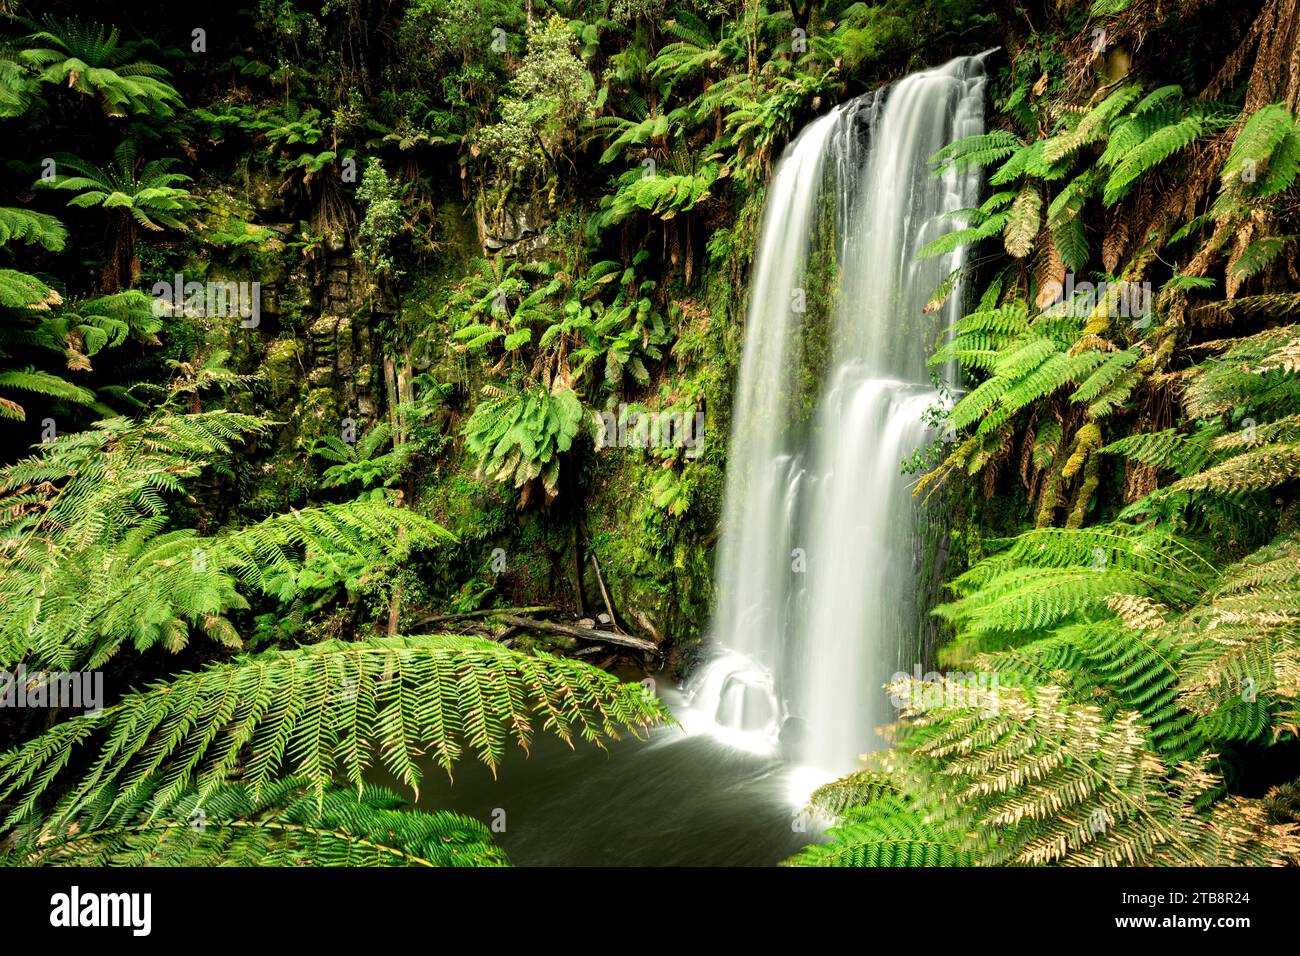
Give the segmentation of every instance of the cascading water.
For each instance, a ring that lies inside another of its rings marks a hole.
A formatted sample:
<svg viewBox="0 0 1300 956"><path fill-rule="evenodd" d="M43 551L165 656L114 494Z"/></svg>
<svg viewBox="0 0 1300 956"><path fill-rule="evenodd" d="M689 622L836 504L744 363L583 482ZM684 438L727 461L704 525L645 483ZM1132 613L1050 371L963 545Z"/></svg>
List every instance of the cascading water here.
<svg viewBox="0 0 1300 956"><path fill-rule="evenodd" d="M694 681L684 725L753 749L774 751L783 740L812 777L822 781L852 768L858 754L881 746L872 728L891 719L892 709L882 687L892 674L920 662L916 514L900 464L929 439L924 412L944 399L931 380L925 360L939 330L958 316L960 294L951 294L941 315L925 315L926 300L962 263L961 252L922 260L916 254L925 244L962 224L950 214L976 204L978 174L952 171L936 177L926 159L949 142L982 131L984 76L981 57L964 57L843 104L808 126L788 148L772 177L754 263L744 353L735 397L717 578L718 605L711 635L718 651ZM807 287L816 282L824 246L834 251L833 311L821 327L806 326ZM809 368L823 369L811 416L802 413L802 383ZM954 388L954 370L946 369L941 385Z"/></svg>
<svg viewBox="0 0 1300 956"><path fill-rule="evenodd" d="M773 744L782 716L772 679L774 655L782 646L789 586L789 540L797 501L798 459L784 449L788 442L776 424L788 419L792 395L778 384L791 381L798 371L798 331L791 319L790 306L807 264L829 140L838 127L838 111L813 122L788 148L770 182L753 272L747 337L733 406L738 410L730 439L718 579L721 583L714 627L724 651L703 673L693 699L706 703L705 726L746 749L767 750Z"/></svg>

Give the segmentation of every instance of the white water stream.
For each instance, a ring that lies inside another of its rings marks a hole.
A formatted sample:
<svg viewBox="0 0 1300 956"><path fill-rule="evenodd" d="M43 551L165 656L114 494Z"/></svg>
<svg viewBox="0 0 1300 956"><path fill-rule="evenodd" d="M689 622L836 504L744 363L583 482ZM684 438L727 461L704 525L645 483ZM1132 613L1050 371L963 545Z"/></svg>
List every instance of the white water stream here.
<svg viewBox="0 0 1300 956"><path fill-rule="evenodd" d="M924 315L925 304L944 280L962 264L962 253L918 260L918 249L962 222L946 214L978 204L978 173L949 172L936 177L926 159L953 140L983 131L983 58L966 56L841 105L809 125L786 150L769 185L752 276L743 359L734 400L717 583L718 604L710 633L715 653L691 683L683 727L759 753L789 752L802 790L853 769L858 755L885 745L873 729L894 719L884 685L893 673L920 664L919 547L914 506L901 462L930 440L924 412L942 400L925 362L939 332L961 314L958 290L939 313ZM826 235L834 252L836 296L827 343L805 327L804 301ZM800 377L810 344L829 350L811 414L800 415ZM955 388L954 369L944 369L940 384Z"/></svg>

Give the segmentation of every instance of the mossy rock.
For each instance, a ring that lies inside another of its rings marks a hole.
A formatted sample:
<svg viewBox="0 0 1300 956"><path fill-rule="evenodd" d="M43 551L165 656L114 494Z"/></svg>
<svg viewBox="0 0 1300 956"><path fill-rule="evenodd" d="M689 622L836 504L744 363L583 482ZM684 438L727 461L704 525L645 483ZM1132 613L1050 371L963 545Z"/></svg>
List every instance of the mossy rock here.
<svg viewBox="0 0 1300 956"><path fill-rule="evenodd" d="M282 400L290 395L297 389L300 379L300 362L303 351L302 345L296 338L282 337L270 342L266 348L261 370L274 398Z"/></svg>

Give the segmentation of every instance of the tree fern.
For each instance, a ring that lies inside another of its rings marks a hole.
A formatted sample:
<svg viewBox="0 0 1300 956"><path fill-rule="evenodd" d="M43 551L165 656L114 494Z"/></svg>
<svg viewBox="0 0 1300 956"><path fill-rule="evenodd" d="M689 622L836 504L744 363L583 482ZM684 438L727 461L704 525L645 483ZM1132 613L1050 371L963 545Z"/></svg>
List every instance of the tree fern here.
<svg viewBox="0 0 1300 956"><path fill-rule="evenodd" d="M135 289L67 302L51 290L45 292L44 308L25 308L12 315L13 321L0 329L0 348L6 351L37 350L59 356L70 371L84 372L92 369L91 357L105 349L119 346L129 339L146 344L155 344L163 322L154 314L150 298Z"/></svg>
<svg viewBox="0 0 1300 956"><path fill-rule="evenodd" d="M391 426L386 422L379 422L355 442L347 442L335 435L325 435L314 444L313 453L333 463L322 474L321 485L328 488L357 483L364 489L377 484L391 485L400 478L402 467L409 452L403 444L386 451L380 451L391 437Z"/></svg>
<svg viewBox="0 0 1300 956"><path fill-rule="evenodd" d="M951 169L963 170L971 167L982 168L1004 159L1021 146L1019 139L1008 131L994 130L987 133L963 137L946 146L930 157L929 163L935 166L937 173L944 173Z"/></svg>
<svg viewBox="0 0 1300 956"><path fill-rule="evenodd" d="M1218 787L1218 779L1199 762L1171 766L1149 749L1137 713L1124 713L1108 721L1097 708L1068 703L1060 687L1040 686L1031 692L1012 687L978 688L945 682L932 694L928 685L908 678L890 688L906 702L904 716L920 731L903 746L909 757L928 768L929 795L919 794L920 801L958 803L973 820L962 843L980 863L1095 865L1262 865L1295 861L1300 848L1295 826L1270 824L1261 802L1232 798L1202 810L1203 797ZM898 811L888 806L883 816L888 823ZM947 836L943 827L930 838ZM996 831L996 841L982 836Z"/></svg>
<svg viewBox="0 0 1300 956"><path fill-rule="evenodd" d="M1226 570L1221 583L1178 623L1177 630L1190 647L1182 701L1208 721L1210 734L1228 739L1259 738L1270 730L1300 733L1300 610L1300 589L1295 582L1300 563L1300 539L1291 534L1266 545Z"/></svg>
<svg viewBox="0 0 1300 956"><path fill-rule="evenodd" d="M1096 701L1107 720L1127 711L1139 712L1150 745L1170 766L1194 757L1206 744L1193 714L1180 702L1180 670L1185 658L1183 647L1167 634L1158 633L1160 604L1137 596L1116 594L1105 602L1118 616L1059 628L1051 635L1016 649L984 655L977 659L977 666L998 674L1001 684L1021 680L1031 687L1051 683L1063 684L1073 699Z"/></svg>
<svg viewBox="0 0 1300 956"><path fill-rule="evenodd" d="M1201 434L1186 434L1176 429L1167 429L1159 432L1141 432L1129 435L1110 444L1101 449L1105 453L1119 454L1131 459L1163 469L1173 470L1182 475L1190 474L1201 470L1211 459L1212 454L1207 442Z"/></svg>
<svg viewBox="0 0 1300 956"><path fill-rule="evenodd" d="M188 191L181 186L190 180L187 175L170 171L176 159L141 161L131 140L125 140L115 149L112 163L102 168L69 154L58 154L54 157L59 170L70 170L75 176L60 172L50 179L37 180L38 187L78 192L68 202L72 206L125 210L135 222L149 230L158 231L164 227L183 228L180 215L195 208Z"/></svg>
<svg viewBox="0 0 1300 956"><path fill-rule="evenodd" d="M1008 254L1017 258L1024 258L1029 252L1040 228L1042 209L1042 194L1036 185L1028 183L1023 186L1011 207L1003 235L1005 248Z"/></svg>
<svg viewBox="0 0 1300 956"><path fill-rule="evenodd" d="M76 404L89 406L97 402L94 393L62 378L30 367L0 371L0 390L16 390ZM24 408L15 401L0 399L0 416L22 420L26 417Z"/></svg>
<svg viewBox="0 0 1300 956"><path fill-rule="evenodd" d="M940 831L916 808L895 797L882 797L864 806L848 809L827 833L828 842L809 846L786 863L791 866L846 867L945 867L972 865L977 857L962 848L960 834Z"/></svg>
<svg viewBox="0 0 1300 956"><path fill-rule="evenodd" d="M62 249L67 236L67 230L57 218L47 214L20 208L0 207L0 245L5 245L12 241L33 244L38 244L51 251L58 251Z"/></svg>
<svg viewBox="0 0 1300 956"><path fill-rule="evenodd" d="M545 655L527 656L477 638L428 637L376 638L354 643L331 641L291 651L273 650L177 677L128 694L112 707L63 722L0 757L0 799L13 801L7 825L21 824L58 779L66 788L45 818L47 826L60 827L89 811L105 820L149 794L151 815L192 789L200 803L222 788L233 773L257 796L283 776L300 775L322 794L337 776L361 787L367 769L376 763L417 792L425 759L449 772L466 749L495 769L511 741L526 748L534 735L534 723L567 741L577 738L596 743L645 728L667 716L660 703L639 684L626 684L584 663Z"/></svg>
<svg viewBox="0 0 1300 956"><path fill-rule="evenodd" d="M137 44L123 42L118 28L68 19L47 19L42 25L30 24L34 29L26 39L26 46L19 54L19 59L36 70L42 82L72 89L98 99L104 112L111 116L138 114L168 117L181 105L180 95L166 80L168 72L159 66L136 58Z"/></svg>
<svg viewBox="0 0 1300 956"><path fill-rule="evenodd" d="M958 638L984 642L985 646L1005 645L1088 613L1102 611L1115 595L1131 595L1188 607L1215 573L1212 565L1188 542L1160 527L1117 524L1104 527L1073 529L1040 528L1020 534L1001 550L980 562L950 583L960 598L935 610L956 628Z"/></svg>
<svg viewBox="0 0 1300 956"><path fill-rule="evenodd" d="M41 446L38 454L0 470L0 531L5 536L0 555L0 660L62 669L99 665L127 642L142 650L160 643L174 651L184 647L195 629L230 647L242 642L225 612L248 607L240 585L284 598L307 551L320 560L379 562L386 554L447 539L447 532L410 510L371 500L292 511L250 526L207 535L167 528L168 499L206 466L220 466L245 436L266 431L266 421L230 412L178 414L167 407L140 425L124 419L106 419L87 432L73 433Z"/></svg>
<svg viewBox="0 0 1300 956"><path fill-rule="evenodd" d="M926 244L918 253L918 258L926 258L948 254L957 249L1001 234L1006 230L1010 215L1010 211L992 212L987 213L981 210L966 211L974 224L947 232Z"/></svg>
<svg viewBox="0 0 1300 956"><path fill-rule="evenodd" d="M480 459L479 474L524 489L523 502L527 500L527 484L540 477L548 501L557 495L561 454L568 451L579 430L582 418L581 404L572 390L562 389L551 392L539 386L521 394L505 394L480 403L466 425L466 447Z"/></svg>
<svg viewBox="0 0 1300 956"><path fill-rule="evenodd" d="M1199 113L1193 112L1151 134L1115 164L1103 188L1103 200L1106 205L1112 205L1125 195L1138 178L1206 134L1209 124L1206 117Z"/></svg>
<svg viewBox="0 0 1300 956"><path fill-rule="evenodd" d="M1127 83L1112 92L1095 107L1077 119L1073 127L1046 141L1043 146L1043 160L1055 164L1083 147L1104 139L1110 134L1112 124L1142 94L1139 84Z"/></svg>
<svg viewBox="0 0 1300 956"><path fill-rule="evenodd" d="M1280 104L1268 104L1250 115L1235 138L1223 167L1221 176L1226 182L1234 184L1242 181L1244 173L1254 184L1253 195L1263 198L1283 191L1290 187L1300 169L1300 130L1294 117Z"/></svg>
<svg viewBox="0 0 1300 956"><path fill-rule="evenodd" d="M865 768L817 788L809 799L809 808L818 813L832 818L837 817L849 808L862 806L882 797L899 794L899 785L884 771L873 768Z"/></svg>
<svg viewBox="0 0 1300 956"><path fill-rule="evenodd" d="M37 277L13 269L0 269L0 307L17 310L21 309L40 312L48 310L51 306L61 304L63 300L59 293Z"/></svg>
<svg viewBox="0 0 1300 956"><path fill-rule="evenodd" d="M1111 353L1103 358L1099 356L1100 362L1095 371L1086 377L1071 396L1071 401L1082 402L1092 402L1126 375L1129 371L1140 359L1140 353L1135 350L1123 350Z"/></svg>
<svg viewBox="0 0 1300 956"><path fill-rule="evenodd" d="M1300 476L1300 443L1280 443L1252 449L1230 458L1200 472L1182 479L1170 487L1170 492L1190 491L1237 495L1274 488Z"/></svg>
<svg viewBox="0 0 1300 956"><path fill-rule="evenodd" d="M11 846L0 855L0 865L89 866L507 866L507 859L484 824L459 814L445 812L429 813L407 808L391 791L369 785L358 791L332 787L320 794L305 779L292 777L272 783L256 794L243 784L227 784L201 798L191 790L162 805L153 804L148 791L102 820L92 812L66 825L31 824L20 827Z"/></svg>

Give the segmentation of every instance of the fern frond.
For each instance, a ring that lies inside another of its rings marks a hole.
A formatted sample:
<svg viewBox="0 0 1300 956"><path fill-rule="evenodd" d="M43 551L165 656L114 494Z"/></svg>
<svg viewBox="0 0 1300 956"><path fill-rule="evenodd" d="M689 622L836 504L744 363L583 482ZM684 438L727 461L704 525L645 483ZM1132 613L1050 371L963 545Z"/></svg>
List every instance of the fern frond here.
<svg viewBox="0 0 1300 956"><path fill-rule="evenodd" d="M1300 849L1296 826L1266 824L1258 802L1235 800L1201 812L1202 798L1220 784L1205 768L1205 758L1172 767L1149 749L1137 713L1126 713L1107 721L1098 708L1068 703L1061 688L1048 685L1028 691L1013 687L981 688L943 682L939 690L909 678L891 686L891 692L906 702L905 717L922 730L910 753L933 767L934 779L948 799L964 803L977 820L973 833L996 826L999 839L983 849L981 863L1093 865L1278 865L1294 861Z"/></svg>
<svg viewBox="0 0 1300 956"><path fill-rule="evenodd" d="M40 245L49 251L61 251L67 236L67 230L57 218L47 214L21 208L0 207L0 246L14 241Z"/></svg>
<svg viewBox="0 0 1300 956"><path fill-rule="evenodd" d="M828 843L810 845L785 863L789 866L849 867L948 867L973 865L975 856L961 847L961 833L939 832L918 810L896 797L882 796L866 806L849 808L827 833Z"/></svg>
<svg viewBox="0 0 1300 956"><path fill-rule="evenodd" d="M371 567L389 555L447 540L450 536L434 523L410 510L373 499L292 511L253 525L202 537L189 530L166 531L167 495L175 494L206 467L222 467L239 442L270 427L264 420L226 411L181 415L166 409L142 423L109 418L88 431L65 435L41 446L38 454L0 470L0 660L59 670L99 666L128 641L141 651L160 643L175 652L185 646L193 629L236 648L242 643L225 613L248 606L240 583L279 597L291 597L308 554L318 563Z"/></svg>
<svg viewBox="0 0 1300 956"><path fill-rule="evenodd" d="M160 806L141 798L101 821L92 813L65 826L30 824L20 828L13 846L0 856L0 865L55 866L503 866L509 863L486 826L466 816L445 812L430 813L408 808L391 792L374 786L355 790L332 787L319 794L307 779L293 777L272 783L257 794L243 784L227 784L201 798L191 790Z"/></svg>
<svg viewBox="0 0 1300 956"><path fill-rule="evenodd" d="M667 717L662 705L638 683L625 684L585 663L545 655L529 656L474 638L426 636L323 643L291 651L273 650L178 677L129 694L113 707L66 721L0 757L0 799L13 801L8 825L19 824L69 766L81 767L46 818L58 827L92 809L106 819L149 791L152 812L191 789L202 803L237 772L255 797L285 775L301 775L323 794L337 776L361 787L366 769L376 762L417 793L424 760L449 772L466 748L493 769L499 765L509 742L528 748L536 722L570 744L576 738L598 744L623 732L636 733Z"/></svg>
<svg viewBox="0 0 1300 956"><path fill-rule="evenodd" d="M855 772L817 788L809 799L809 808L815 812L832 818L837 817L849 809L867 804L883 797L899 794L899 787L888 774L876 769L868 768Z"/></svg>

